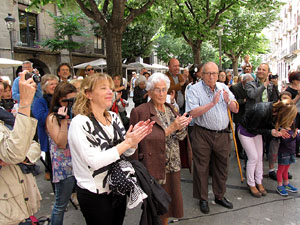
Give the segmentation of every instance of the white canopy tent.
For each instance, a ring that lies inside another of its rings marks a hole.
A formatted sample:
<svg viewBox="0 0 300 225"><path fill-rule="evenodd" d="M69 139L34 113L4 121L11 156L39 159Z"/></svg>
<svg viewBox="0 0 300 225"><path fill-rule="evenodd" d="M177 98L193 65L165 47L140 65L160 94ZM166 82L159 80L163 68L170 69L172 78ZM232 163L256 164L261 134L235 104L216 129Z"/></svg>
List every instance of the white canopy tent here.
<svg viewBox="0 0 300 225"><path fill-rule="evenodd" d="M0 68L18 67L18 66L22 65L23 62L18 60L16 60L5 58L0 58Z"/></svg>
<svg viewBox="0 0 300 225"><path fill-rule="evenodd" d="M96 68L100 68L102 71L103 69L106 65L107 63L105 59L101 58L99 59L84 63L74 66L74 68L79 69L83 69L88 65L90 65Z"/></svg>

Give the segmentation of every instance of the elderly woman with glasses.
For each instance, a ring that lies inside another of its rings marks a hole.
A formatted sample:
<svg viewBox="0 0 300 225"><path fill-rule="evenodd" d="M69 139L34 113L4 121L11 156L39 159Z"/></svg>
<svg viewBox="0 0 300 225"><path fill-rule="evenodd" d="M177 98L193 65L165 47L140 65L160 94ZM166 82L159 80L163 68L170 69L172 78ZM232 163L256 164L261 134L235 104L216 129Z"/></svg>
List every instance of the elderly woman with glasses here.
<svg viewBox="0 0 300 225"><path fill-rule="evenodd" d="M134 125L141 121L148 120L155 121L152 133L147 136L138 144L138 148L134 155L134 157L143 163L150 173L162 186L169 194L172 199L168 212L161 217L163 224L168 224L168 217L172 217L179 218L183 217L183 206L180 182L180 177L181 163L187 162L187 164L191 163L191 150L190 143L187 137L187 132L186 128L192 118L187 116L187 112L181 116L170 104L166 103L167 92L170 85L170 81L168 77L161 73L155 73L151 75L146 84L146 89L151 100L133 109L130 118L130 123ZM186 153L185 161L181 161L181 154ZM180 141L186 141L183 145L178 145ZM182 150L181 146L186 147Z"/></svg>

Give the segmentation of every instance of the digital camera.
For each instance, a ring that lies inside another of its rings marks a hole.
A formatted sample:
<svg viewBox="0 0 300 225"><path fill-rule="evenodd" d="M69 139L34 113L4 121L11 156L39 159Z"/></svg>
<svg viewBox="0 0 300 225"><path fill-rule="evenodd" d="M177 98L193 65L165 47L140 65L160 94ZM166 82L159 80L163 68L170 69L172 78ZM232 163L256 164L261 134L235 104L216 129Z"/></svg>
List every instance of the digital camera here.
<svg viewBox="0 0 300 225"><path fill-rule="evenodd" d="M32 78L36 84L40 83L41 81L41 76L38 74L33 73L29 72L25 74L25 80L29 80L27 79Z"/></svg>
<svg viewBox="0 0 300 225"><path fill-rule="evenodd" d="M67 119L71 119L75 116L74 115L72 112L72 108L74 103L76 99L77 98L68 98L70 99L66 99L62 100L62 102L66 102L68 103L67 107L66 107L68 111L67 112L68 117L70 117ZM58 114L57 115L58 109L61 107L57 106L53 109L55 116L59 119L65 119L66 117L66 116Z"/></svg>

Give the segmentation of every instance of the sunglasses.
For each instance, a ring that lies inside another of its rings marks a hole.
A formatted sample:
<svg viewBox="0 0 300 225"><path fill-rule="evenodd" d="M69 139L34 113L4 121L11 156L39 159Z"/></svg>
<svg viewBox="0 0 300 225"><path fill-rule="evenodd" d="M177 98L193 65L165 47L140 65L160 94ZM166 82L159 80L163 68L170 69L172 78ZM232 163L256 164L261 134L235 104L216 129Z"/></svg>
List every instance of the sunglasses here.
<svg viewBox="0 0 300 225"><path fill-rule="evenodd" d="M92 71L90 70L94 71L94 68L89 68L85 70L88 71Z"/></svg>

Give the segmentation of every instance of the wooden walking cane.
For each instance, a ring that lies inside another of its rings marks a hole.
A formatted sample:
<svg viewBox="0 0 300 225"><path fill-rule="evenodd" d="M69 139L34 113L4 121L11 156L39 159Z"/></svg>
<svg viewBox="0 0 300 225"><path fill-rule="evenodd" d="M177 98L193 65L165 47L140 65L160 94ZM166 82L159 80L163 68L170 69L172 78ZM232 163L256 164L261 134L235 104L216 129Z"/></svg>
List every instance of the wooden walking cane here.
<svg viewBox="0 0 300 225"><path fill-rule="evenodd" d="M244 179L242 172L240 160L238 152L237 144L236 141L235 134L233 126L233 123L230 110L228 108L228 114L230 122L230 127L231 127L233 139L236 153L238 165L241 179L241 183L243 183Z"/></svg>

